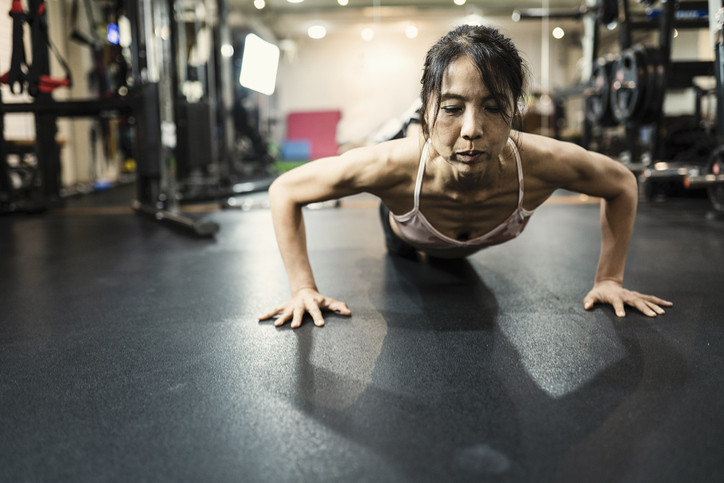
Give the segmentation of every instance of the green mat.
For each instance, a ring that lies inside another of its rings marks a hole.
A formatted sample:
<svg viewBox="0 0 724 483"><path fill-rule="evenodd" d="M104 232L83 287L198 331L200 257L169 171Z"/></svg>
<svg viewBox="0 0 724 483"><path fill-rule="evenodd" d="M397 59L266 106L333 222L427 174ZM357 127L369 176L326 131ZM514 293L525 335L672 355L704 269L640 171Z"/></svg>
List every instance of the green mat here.
<svg viewBox="0 0 724 483"><path fill-rule="evenodd" d="M278 172L282 173L288 171L308 162L308 160L279 160L274 163L274 169Z"/></svg>

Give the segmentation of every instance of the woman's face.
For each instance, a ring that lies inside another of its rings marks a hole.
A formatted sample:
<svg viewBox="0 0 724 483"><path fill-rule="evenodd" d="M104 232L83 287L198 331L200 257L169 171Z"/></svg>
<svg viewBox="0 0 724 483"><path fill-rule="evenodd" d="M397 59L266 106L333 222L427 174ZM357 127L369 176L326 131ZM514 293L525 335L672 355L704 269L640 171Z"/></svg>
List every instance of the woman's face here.
<svg viewBox="0 0 724 483"><path fill-rule="evenodd" d="M442 82L440 103L437 107L433 98L427 112L427 119L434 123L430 131L431 144L435 151L460 174L472 174L485 169L486 165L496 161L506 144L511 128L506 116L501 115L502 110L513 102L504 103L502 99L493 98L481 78L480 72L469 57L460 57L452 62L445 71Z"/></svg>

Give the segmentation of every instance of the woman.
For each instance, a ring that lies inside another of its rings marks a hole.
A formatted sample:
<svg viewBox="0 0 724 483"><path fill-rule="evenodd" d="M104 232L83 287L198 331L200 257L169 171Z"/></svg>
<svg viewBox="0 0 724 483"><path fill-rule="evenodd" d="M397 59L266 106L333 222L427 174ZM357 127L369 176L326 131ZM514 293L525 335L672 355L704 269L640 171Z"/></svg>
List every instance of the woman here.
<svg viewBox="0 0 724 483"><path fill-rule="evenodd" d="M512 130L513 120L519 117L518 105L523 95L525 66L514 44L495 30L481 26L461 26L443 37L427 54L422 81L422 134L347 152L343 155L311 162L279 177L269 189L275 233L291 287L292 299L262 316L260 320L276 317L276 327L290 321L293 328L300 327L304 313L309 313L318 327L324 325L323 310L352 315L346 304L318 293L307 253L302 207L307 204L368 191L382 200L381 212L388 250L394 255L413 256L418 252L437 257L453 258L467 256L483 248L509 240L521 233L534 210L560 188L602 198L601 218L602 248L593 287L583 300L585 310L597 303L611 304L619 317L625 316L624 305L630 305L650 317L665 313L662 306L672 306L671 302L622 288L624 266L635 217L637 202L637 180L627 168L605 156L568 143Z"/></svg>

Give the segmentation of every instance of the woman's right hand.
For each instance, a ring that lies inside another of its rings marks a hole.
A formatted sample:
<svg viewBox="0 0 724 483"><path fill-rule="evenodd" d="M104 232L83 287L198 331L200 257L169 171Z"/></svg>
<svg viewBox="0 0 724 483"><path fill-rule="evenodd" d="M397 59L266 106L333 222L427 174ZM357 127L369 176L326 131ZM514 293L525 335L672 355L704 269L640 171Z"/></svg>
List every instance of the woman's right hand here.
<svg viewBox="0 0 724 483"><path fill-rule="evenodd" d="M309 313L313 320L315 325L320 327L324 326L325 322L322 313L324 311L333 311L343 315L350 316L351 312L346 303L321 295L316 289L310 288L305 288L296 292L292 299L288 301L271 311L259 317L260 321L269 319L276 317L274 324L278 328L291 320L291 328L297 328L301 325L304 314Z"/></svg>

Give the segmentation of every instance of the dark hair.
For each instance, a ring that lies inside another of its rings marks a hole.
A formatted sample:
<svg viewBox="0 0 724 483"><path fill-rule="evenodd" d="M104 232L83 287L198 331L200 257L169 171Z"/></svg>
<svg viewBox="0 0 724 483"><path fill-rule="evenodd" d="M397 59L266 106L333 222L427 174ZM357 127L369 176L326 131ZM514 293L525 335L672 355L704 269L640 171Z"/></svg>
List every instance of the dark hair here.
<svg viewBox="0 0 724 483"><path fill-rule="evenodd" d="M462 25L450 32L438 41L427 53L421 84L421 94L422 106L420 119L424 136L429 138L431 125L434 125L437 114L430 125L427 118L427 112L432 99L438 106L440 102L443 77L448 66L459 57L468 56L480 71L481 78L491 95L501 103L501 115L510 123L519 120L520 114L518 105L524 93L526 73L526 65L512 41L501 34L495 29L483 26Z"/></svg>

